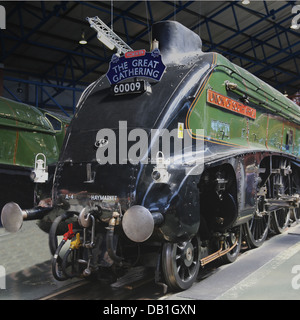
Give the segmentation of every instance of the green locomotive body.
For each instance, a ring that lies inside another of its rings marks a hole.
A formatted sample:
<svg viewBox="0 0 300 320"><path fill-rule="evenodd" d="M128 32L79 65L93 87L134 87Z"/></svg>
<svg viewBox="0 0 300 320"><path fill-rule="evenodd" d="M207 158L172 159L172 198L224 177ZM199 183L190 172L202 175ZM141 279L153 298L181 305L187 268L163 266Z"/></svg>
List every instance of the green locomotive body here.
<svg viewBox="0 0 300 320"><path fill-rule="evenodd" d="M34 169L36 156L42 153L46 158L46 166L55 166L57 161L69 120L38 109L28 105L0 97L0 161L1 189L0 208L8 201L18 201L22 206L31 207L34 203L34 185L32 177L32 172ZM54 129L53 123L56 125Z"/></svg>
<svg viewBox="0 0 300 320"><path fill-rule="evenodd" d="M211 72L192 105L186 119L186 126L195 132L196 128L204 128L205 133L204 137L192 136L196 139L204 139L209 142L238 149L247 149L276 151L286 153L298 157L300 156L300 107L275 89L243 69L232 63L221 55L215 54Z"/></svg>
<svg viewBox="0 0 300 320"><path fill-rule="evenodd" d="M299 169L300 143L300 107L281 93L242 68L232 63L221 55L214 53L211 69L191 105L187 114L185 124L190 131L194 139L204 140L207 152L205 158L205 169L200 182L202 212L208 221L217 220L220 213L218 209L223 203L215 197L214 193L227 193L233 195L237 211L236 215L229 213L231 206L221 214L237 226L243 224L244 232L251 247L261 246L270 230L281 233L287 226L292 216L298 220L299 211L300 173ZM194 133L197 128L204 128L204 134L198 136ZM287 203L287 195L290 195L290 204L294 201L295 206L292 210ZM211 213L212 203L216 204L216 214ZM219 180L226 179L226 184L217 184ZM221 228L215 223L211 222L215 229ZM210 183L205 182L209 177ZM207 187L211 192L206 192ZM270 216L265 214L272 212Z"/></svg>

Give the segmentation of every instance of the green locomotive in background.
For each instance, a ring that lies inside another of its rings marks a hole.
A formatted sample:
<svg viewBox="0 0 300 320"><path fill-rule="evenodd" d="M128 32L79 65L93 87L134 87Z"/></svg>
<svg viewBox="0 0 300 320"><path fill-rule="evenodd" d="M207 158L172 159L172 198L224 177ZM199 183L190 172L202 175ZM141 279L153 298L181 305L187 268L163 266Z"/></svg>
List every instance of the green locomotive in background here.
<svg viewBox="0 0 300 320"><path fill-rule="evenodd" d="M47 173L50 165L55 167L66 131L69 124L70 120L65 117L21 103L0 97L0 205L1 209L6 202L13 201L18 202L22 207L29 208L34 205L34 182L38 179L35 175L35 164L38 160L43 161L42 165Z"/></svg>

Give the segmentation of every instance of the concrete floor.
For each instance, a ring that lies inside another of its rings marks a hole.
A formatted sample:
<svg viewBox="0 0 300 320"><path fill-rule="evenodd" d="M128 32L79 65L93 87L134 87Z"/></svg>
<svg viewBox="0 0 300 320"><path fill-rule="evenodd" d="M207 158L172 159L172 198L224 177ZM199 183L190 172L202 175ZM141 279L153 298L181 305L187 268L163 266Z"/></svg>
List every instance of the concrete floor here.
<svg viewBox="0 0 300 320"><path fill-rule="evenodd" d="M262 247L244 252L234 263L213 268L188 290L174 294L169 294L159 299L176 300L300 300L300 225L295 225L282 234L273 237L264 243ZM0 228L0 275L5 269L5 284L0 277L0 300L17 300L36 299L76 282L77 280L62 282L56 281L51 274L50 252L48 246L48 235L39 229L34 221L27 221L19 232L15 234L6 233L4 229Z"/></svg>
<svg viewBox="0 0 300 320"><path fill-rule="evenodd" d="M265 242L261 247L244 252L234 263L218 267L210 272L211 274L193 285L191 289L175 294L169 295L165 298L172 300L177 299L218 300L300 300L300 225L296 225L284 232L283 234L275 236Z"/></svg>
<svg viewBox="0 0 300 320"><path fill-rule="evenodd" d="M48 234L40 230L34 221L25 221L20 231L11 234L6 232L4 228L0 228L0 266L4 267L5 271L5 288L4 290L0 280L0 300L29 300L36 299L42 296L46 293L56 290L70 283L71 282L59 282L54 279L51 272L51 256L48 244Z"/></svg>

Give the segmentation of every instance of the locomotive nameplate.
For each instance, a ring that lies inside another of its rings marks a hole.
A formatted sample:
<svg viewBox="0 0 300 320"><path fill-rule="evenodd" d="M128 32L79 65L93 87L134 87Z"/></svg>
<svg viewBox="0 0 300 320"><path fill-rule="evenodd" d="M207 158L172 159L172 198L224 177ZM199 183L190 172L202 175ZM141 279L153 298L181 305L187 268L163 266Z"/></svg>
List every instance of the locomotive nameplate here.
<svg viewBox="0 0 300 320"><path fill-rule="evenodd" d="M256 109L255 109L251 107L247 106L240 102L227 97L223 95L209 89L207 91L207 102L214 105L224 108L232 112L249 117L249 118L256 119Z"/></svg>
<svg viewBox="0 0 300 320"><path fill-rule="evenodd" d="M121 95L138 93L142 93L146 91L146 84L144 80L136 80L138 81L127 82L115 84L111 86L112 93L115 95Z"/></svg>
<svg viewBox="0 0 300 320"><path fill-rule="evenodd" d="M162 61L159 49L155 49L151 52L147 52L143 49L138 51L127 52L126 55L120 57L120 56L114 54L109 65L109 69L106 76L112 86L113 85L119 83L129 78L137 78L137 77L150 79L156 82L160 81L163 75L166 68Z"/></svg>
<svg viewBox="0 0 300 320"><path fill-rule="evenodd" d="M91 194L90 196L89 194L90 200L95 201L117 201L118 197L115 195L105 195Z"/></svg>

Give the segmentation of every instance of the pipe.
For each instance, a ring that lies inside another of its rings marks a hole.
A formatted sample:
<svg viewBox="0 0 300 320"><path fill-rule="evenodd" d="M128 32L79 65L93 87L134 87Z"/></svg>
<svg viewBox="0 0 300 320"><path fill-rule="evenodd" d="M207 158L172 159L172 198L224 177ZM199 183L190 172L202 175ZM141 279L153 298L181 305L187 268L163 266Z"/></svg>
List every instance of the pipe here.
<svg viewBox="0 0 300 320"><path fill-rule="evenodd" d="M114 230L116 222L116 216L114 216L110 219L109 224L109 225L107 229L106 237L106 241L107 251L110 258L115 262L121 265L124 258L117 256L114 247Z"/></svg>
<svg viewBox="0 0 300 320"><path fill-rule="evenodd" d="M64 212L64 213L57 217L56 217L51 226L49 233L49 246L51 254L54 255L58 247L57 236L57 230L60 223L66 220L74 215L74 213L72 212Z"/></svg>
<svg viewBox="0 0 300 320"><path fill-rule="evenodd" d="M54 256L53 254L52 263L52 272L55 279L59 281L63 281L69 278L69 275L65 272L66 268L64 269L62 265L64 261L66 264L67 262L66 260L62 260L59 256L59 254L63 246L67 241L72 239L75 235L73 231L73 224L71 223L69 224L68 225L68 230L64 235L62 240L56 250Z"/></svg>
<svg viewBox="0 0 300 320"><path fill-rule="evenodd" d="M238 240L236 240L234 244L230 247L224 250L222 248L224 242L222 240L221 243L221 248L217 251L210 255L200 260L200 263L202 267L207 264L221 257L229 252L238 244Z"/></svg>
<svg viewBox="0 0 300 320"><path fill-rule="evenodd" d="M63 281L67 279L67 278L64 274L61 266L61 262L57 261L62 259L59 256L59 254L63 246L66 242L67 241L63 239L60 243L56 250L51 262L52 269L52 273L55 279L59 281Z"/></svg>

